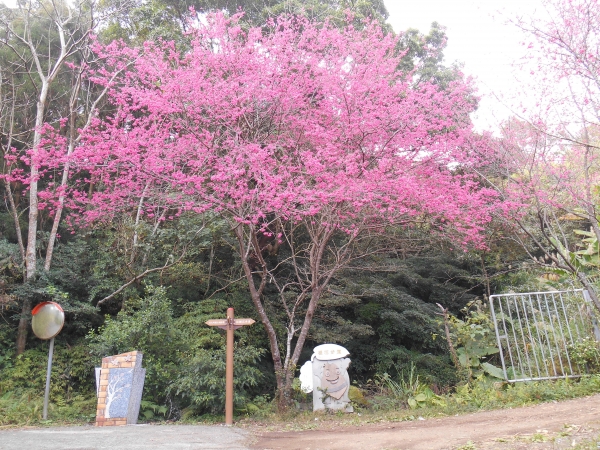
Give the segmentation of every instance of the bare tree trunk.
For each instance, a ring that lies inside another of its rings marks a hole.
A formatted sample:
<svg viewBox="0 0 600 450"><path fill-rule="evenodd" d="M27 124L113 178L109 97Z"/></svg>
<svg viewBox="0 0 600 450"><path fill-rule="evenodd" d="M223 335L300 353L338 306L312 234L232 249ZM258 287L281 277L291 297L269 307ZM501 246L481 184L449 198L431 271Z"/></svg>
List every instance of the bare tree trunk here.
<svg viewBox="0 0 600 450"><path fill-rule="evenodd" d="M49 237L44 264L44 269L47 273L50 269L57 235L64 208L65 198L66 198L65 189L66 189L70 170L70 163L69 158L74 150L76 139L76 116L77 100L79 96L81 85L81 78L82 74L81 70L77 75L71 94L69 105L69 121L67 157L63 170L60 187L58 203Z"/></svg>
<svg viewBox="0 0 600 450"><path fill-rule="evenodd" d="M30 282L34 280L36 275L37 263L36 246L37 248L37 231L39 211L38 200L38 190L39 164L38 157L39 147L41 140L41 133L40 129L43 123L44 112L48 91L48 85L44 79L37 106L37 111L35 125L33 145L31 157L30 173L29 178L30 183L29 190L29 207L28 224L27 245L25 255L25 267L26 277L25 282ZM16 354L19 355L24 352L27 338L28 330L29 317L31 313L31 299L27 298L23 303L22 310L17 332L16 349Z"/></svg>
<svg viewBox="0 0 600 450"><path fill-rule="evenodd" d="M28 332L29 321L28 318L31 312L31 299L27 298L23 302L21 314L17 330L16 349L16 354L19 355L23 353L25 349Z"/></svg>
<svg viewBox="0 0 600 450"><path fill-rule="evenodd" d="M9 209L14 223L17 240L22 261L23 263L25 260L25 249L19 220L18 213L14 200L11 187L9 182L5 180L4 184L7 197L9 201Z"/></svg>
<svg viewBox="0 0 600 450"><path fill-rule="evenodd" d="M211 240L211 246L209 258L209 265L207 277L207 286L205 291L204 296L208 295L209 289L210 291L210 286L214 256L214 240Z"/></svg>
<svg viewBox="0 0 600 450"><path fill-rule="evenodd" d="M594 286L582 271L577 272L577 277L581 283L588 292L591 300L598 311L600 311L600 299L599 299Z"/></svg>
<svg viewBox="0 0 600 450"><path fill-rule="evenodd" d="M452 360L457 370L460 371L462 370L457 353L454 347L451 337L449 327L449 313L447 308L445 308L440 304L436 302L437 306L442 310L441 316L442 315L444 319L444 325L446 341L447 341Z"/></svg>
<svg viewBox="0 0 600 450"><path fill-rule="evenodd" d="M480 254L480 258L482 270L482 275L483 273L487 297L489 298L491 295L491 290L490 281L485 264L484 254Z"/></svg>
<svg viewBox="0 0 600 450"><path fill-rule="evenodd" d="M16 235L21 257L22 264L24 264L25 258L25 250L17 207L13 195L10 183L5 177L4 182L5 191L9 202L9 210L13 219ZM12 104L10 110L10 116L8 128L8 138L6 146L7 151L11 149L14 129L14 119L16 103L15 87L14 82L11 83L12 93ZM0 86L3 79L1 72L0 71ZM10 169L8 169L7 174L10 174Z"/></svg>
<svg viewBox="0 0 600 450"><path fill-rule="evenodd" d="M276 381L278 392L284 388L285 380L281 355L276 332L270 321L262 303L262 295L266 280L266 270L263 266L263 276L260 284L257 288L254 281L254 276L248 262L248 254L252 245L252 241L256 241L254 230L251 226L250 229L250 237L249 242L244 241L243 224L238 224L234 230L236 236L239 244L238 248L244 273L248 282L251 298L253 303L267 333L271 352L274 365ZM259 255L260 250L256 250Z"/></svg>
<svg viewBox="0 0 600 450"><path fill-rule="evenodd" d="M35 277L37 261L36 257L37 235L37 231L39 211L38 201L39 155L39 148L41 140L41 128L43 124L44 114L48 91L48 84L44 79L42 86L39 99L37 103L37 112L36 117L33 143L31 155L29 182L29 200L28 233L25 259L26 275L26 280L29 281Z"/></svg>

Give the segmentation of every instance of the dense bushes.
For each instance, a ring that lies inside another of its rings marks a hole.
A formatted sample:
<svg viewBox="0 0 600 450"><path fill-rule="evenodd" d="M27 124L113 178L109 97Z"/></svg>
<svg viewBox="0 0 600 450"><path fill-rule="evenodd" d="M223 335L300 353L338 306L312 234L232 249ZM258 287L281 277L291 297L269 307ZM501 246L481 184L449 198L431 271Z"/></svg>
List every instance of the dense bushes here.
<svg viewBox="0 0 600 450"><path fill-rule="evenodd" d="M143 365L146 369L146 378L143 398L152 404L169 406L167 416L178 418L183 407L198 414L222 410L225 383L224 340L223 333L206 326L204 322L211 318L223 318L227 305L221 300L186 305L184 315L174 318L172 302L166 297L165 288L148 287L144 298L128 301L128 310L120 312L116 317L107 317L105 323L97 332L91 331L87 337L92 353L98 357L126 352L135 349L144 353ZM240 340L236 347L236 400L237 406L243 406L261 379L261 373L255 365L265 352Z"/></svg>
<svg viewBox="0 0 600 450"><path fill-rule="evenodd" d="M55 345L50 389L50 410L54 416L66 420L90 420L95 417L95 408L96 402L93 375L93 359L84 341L72 346L58 339ZM0 424L21 424L41 419L48 355L48 347L45 343L36 348L30 349L15 358L6 358L0 373Z"/></svg>
<svg viewBox="0 0 600 450"><path fill-rule="evenodd" d="M16 302L27 296L35 303L45 300L57 300L66 308L66 325L56 341L49 417L70 420L91 420L94 416L95 395L93 369L103 356L135 350L143 351L147 375L142 408L142 418L187 418L222 412L224 391L224 332L205 325L205 320L224 317L227 306L235 307L237 316L257 318L243 282L234 280L238 266L232 254L227 229L216 223L180 263L132 284L119 295L97 308L92 305L127 279L126 269L119 266L130 257L130 250L119 250L130 237L131 229L102 229L70 239L58 246L52 270L31 283L9 290L15 300L0 311L0 412L5 423L23 423L40 419L48 344L30 336L27 352L15 358L14 343L19 312ZM361 265L338 274L320 303L300 363L310 358L313 346L330 341L344 345L351 351L351 380L364 387L362 408L406 408L410 398L431 402L465 384L467 370L457 370L450 357L437 302L457 314L451 328L457 349L468 347L473 326L489 337L489 325L483 318L487 312L475 308L460 310L485 293L478 255L465 254L458 256L433 249L418 256L387 255L361 261ZM236 411L240 412L267 411L274 392L273 368L263 327L259 324L236 331ZM186 220L172 224L148 248L148 261L160 262L175 244L181 227L191 226ZM536 282L536 277L523 272L501 278L507 288ZM383 383L384 374L389 385L418 387L397 402ZM276 289L269 285L265 292L265 306L276 309ZM310 399L298 392L295 405L307 409ZM479 366L473 366L470 375L480 375ZM8 283L11 272L7 266L3 277ZM410 384L409 372L418 383ZM468 397L463 386L461 397Z"/></svg>
<svg viewBox="0 0 600 450"><path fill-rule="evenodd" d="M34 303L43 300L57 300L66 308L67 324L56 340L51 399L53 407L86 401L82 416L92 415L95 398L93 367L99 366L101 357L133 350L142 351L147 372L142 413L147 417L160 415L174 419L222 411L224 391L224 332L204 325L207 319L224 317L227 306L235 306L237 316L253 317L255 313L240 282L223 286L224 274L235 269L235 261L227 250L225 235L218 233L207 249L198 248L185 260L166 271L147 277L145 282L133 285L120 296L103 305L104 317L90 303L109 284L116 287L116 273L111 271L102 279L102 270L118 265L119 255L111 260L111 248L100 244L115 242L117 232L96 232L58 246L54 268L35 283L19 287L19 293L30 296ZM474 286L466 272L467 262L444 257L389 259L386 264L396 271L343 272L336 279L332 291L325 296L314 322L301 362L309 358L314 346L324 342L338 342L348 347L352 355L351 378L360 384L386 372L395 377L412 364L422 383L444 392L457 383L457 373L448 355L435 302L447 303L441 292L453 292L452 303L461 306L474 295L460 293ZM36 398L42 396L48 345L31 336L28 350L16 359L13 354L17 309L4 310L5 321L0 326L0 393L18 404L20 398ZM273 369L263 328L259 324L236 331L236 409L247 411L256 403L264 404L274 393ZM429 286L426 298L418 298L420 291L414 286ZM207 278L207 267L212 259L211 278ZM70 413L61 410L64 417L75 417ZM266 300L268 305L271 292L267 289Z"/></svg>

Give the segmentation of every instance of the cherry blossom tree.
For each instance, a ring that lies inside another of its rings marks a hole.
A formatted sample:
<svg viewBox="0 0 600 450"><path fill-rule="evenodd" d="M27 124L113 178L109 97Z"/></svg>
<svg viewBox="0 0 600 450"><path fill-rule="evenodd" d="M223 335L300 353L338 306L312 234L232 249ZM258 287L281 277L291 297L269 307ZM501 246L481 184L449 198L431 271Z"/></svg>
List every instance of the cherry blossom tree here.
<svg viewBox="0 0 600 450"><path fill-rule="evenodd" d="M597 244L600 240L599 162L600 80L600 10L597 0L545 0L544 13L528 20L522 19L515 23L525 32L528 54L522 65L529 75L535 75L535 87L530 90L525 101L515 109L518 116L503 125L503 137L499 142L504 159L500 189L506 197L520 206L515 222L523 237L522 242L534 260L548 269L571 274L589 291L596 307L600 309L600 302L588 277L599 266Z"/></svg>
<svg viewBox="0 0 600 450"><path fill-rule="evenodd" d="M235 237L241 270L257 315L267 333L274 365L280 407L289 404L293 377L317 307L336 273L361 253L376 251L375 235L390 226L425 226L433 232L452 234L460 246L481 245L480 234L496 203L495 191L483 187L472 169L490 156L486 140L473 134L468 116L473 109L472 88L464 80L451 81L444 91L429 82L414 83L413 73L398 72L397 39L372 22L359 30L349 25L344 29L284 15L262 29L243 30L236 20L214 14L194 31L191 50L182 55L169 43L145 45L119 87L109 90L116 113L104 119L97 119L73 154L81 177L71 192L72 203L80 207L81 214L73 219L85 222L108 221L124 209L140 205L143 215L170 220L185 211L217 214L228 222ZM266 301L266 289L277 292L277 304Z"/></svg>

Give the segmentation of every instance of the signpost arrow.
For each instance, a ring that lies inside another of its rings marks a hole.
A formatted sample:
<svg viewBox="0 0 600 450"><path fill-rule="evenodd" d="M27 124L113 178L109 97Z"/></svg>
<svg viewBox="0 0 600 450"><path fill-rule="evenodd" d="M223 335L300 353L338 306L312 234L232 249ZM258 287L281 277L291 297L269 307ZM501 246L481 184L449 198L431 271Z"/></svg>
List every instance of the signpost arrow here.
<svg viewBox="0 0 600 450"><path fill-rule="evenodd" d="M226 326L228 323L227 319L212 319L205 322L207 326L218 326L216 327Z"/></svg>
<svg viewBox="0 0 600 450"><path fill-rule="evenodd" d="M227 319L213 319L206 321L206 325L220 328L227 331L226 364L226 398L225 413L226 425L231 426L233 423L233 364L234 330L247 325L251 325L256 322L252 319L248 318L238 319L234 318L234 308L227 308Z"/></svg>

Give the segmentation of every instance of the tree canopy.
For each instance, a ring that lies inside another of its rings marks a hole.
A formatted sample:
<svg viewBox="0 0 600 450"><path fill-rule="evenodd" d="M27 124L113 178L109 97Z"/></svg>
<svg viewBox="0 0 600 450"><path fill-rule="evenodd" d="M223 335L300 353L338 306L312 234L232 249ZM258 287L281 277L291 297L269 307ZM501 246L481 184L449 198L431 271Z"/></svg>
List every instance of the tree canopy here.
<svg viewBox="0 0 600 450"><path fill-rule="evenodd" d="M111 95L116 113L94 123L75 152L77 168L87 175L72 190L73 200L85 206L79 215L90 221L107 221L124 209L136 208L144 216L170 220L188 210L202 215L208 211L225 219L235 234L237 251L249 287L251 299L268 335L280 392L289 396L293 375L316 309L332 277L360 252L369 252L363 240L391 225L404 227L426 223L436 232L451 233L462 245L479 244L480 232L496 207L495 191L482 187L471 167L478 165L491 149L473 133L468 119L470 87L462 80L452 81L444 89L428 80L415 83L411 72L398 71L397 39L373 22L357 30L351 24L342 29L293 16L281 16L270 23L269 28L243 28L238 19L215 14L194 30L190 50L180 54L175 47L147 44L142 51L120 47L107 48L107 59L118 65L122 57L135 60ZM266 283L275 283L286 315L284 336L280 336L263 301ZM287 246L290 258L272 263L268 259ZM113 75L106 69L105 81ZM289 263L291 274L282 269Z"/></svg>

